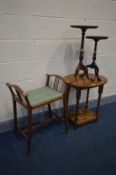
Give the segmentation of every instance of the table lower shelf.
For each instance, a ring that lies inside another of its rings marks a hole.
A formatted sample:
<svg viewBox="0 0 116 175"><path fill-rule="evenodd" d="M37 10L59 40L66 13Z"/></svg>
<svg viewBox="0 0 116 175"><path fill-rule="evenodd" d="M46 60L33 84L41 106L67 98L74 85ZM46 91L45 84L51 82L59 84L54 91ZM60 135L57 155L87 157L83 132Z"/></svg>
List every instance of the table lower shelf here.
<svg viewBox="0 0 116 175"><path fill-rule="evenodd" d="M92 122L97 120L97 116L96 116L95 112L92 111L88 109L79 109L78 114L78 116L76 116L76 122L75 119L75 112L71 113L71 117L70 117L72 124L79 126Z"/></svg>

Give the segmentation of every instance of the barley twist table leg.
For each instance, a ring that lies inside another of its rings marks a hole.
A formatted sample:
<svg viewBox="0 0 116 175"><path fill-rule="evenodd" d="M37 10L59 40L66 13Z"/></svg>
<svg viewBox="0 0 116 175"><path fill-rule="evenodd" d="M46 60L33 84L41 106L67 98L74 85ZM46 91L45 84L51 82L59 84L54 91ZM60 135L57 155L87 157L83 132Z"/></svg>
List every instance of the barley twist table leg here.
<svg viewBox="0 0 116 175"><path fill-rule="evenodd" d="M99 86L98 91L98 101L97 103L96 114L98 120L99 109L101 100L101 96L103 91L103 87L105 86Z"/></svg>
<svg viewBox="0 0 116 175"><path fill-rule="evenodd" d="M76 89L76 105L75 118L74 124L73 125L75 129L76 125L78 118L79 109L79 105L81 94L81 89Z"/></svg>

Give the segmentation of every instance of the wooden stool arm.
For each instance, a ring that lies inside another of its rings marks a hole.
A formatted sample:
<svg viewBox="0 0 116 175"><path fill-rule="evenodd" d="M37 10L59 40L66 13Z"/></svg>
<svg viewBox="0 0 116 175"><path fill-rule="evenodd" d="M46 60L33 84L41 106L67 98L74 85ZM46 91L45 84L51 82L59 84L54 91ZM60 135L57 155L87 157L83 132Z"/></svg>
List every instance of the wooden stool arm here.
<svg viewBox="0 0 116 175"><path fill-rule="evenodd" d="M20 87L16 84L14 84L6 83L6 84L8 87L11 93L13 99L17 101L21 104L26 107L27 106L31 106L29 101L28 98L28 94L24 91L20 88L22 87Z"/></svg>
<svg viewBox="0 0 116 175"><path fill-rule="evenodd" d="M26 92L21 89L17 84L13 84L7 83L5 84L10 88L14 88L16 92L18 92L21 96L26 97L27 96Z"/></svg>

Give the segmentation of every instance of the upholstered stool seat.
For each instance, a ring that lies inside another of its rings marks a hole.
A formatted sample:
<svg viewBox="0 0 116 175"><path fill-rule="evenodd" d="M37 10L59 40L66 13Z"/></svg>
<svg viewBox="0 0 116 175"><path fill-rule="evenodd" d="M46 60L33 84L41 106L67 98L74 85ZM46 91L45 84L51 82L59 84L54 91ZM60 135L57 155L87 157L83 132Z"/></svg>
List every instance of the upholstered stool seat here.
<svg viewBox="0 0 116 175"><path fill-rule="evenodd" d="M54 100L59 98L60 100L63 96L63 94L59 92L48 87L43 87L41 88L40 88L32 90L26 92L27 95L30 103L33 108L35 108L42 105L46 104L46 103L54 101Z"/></svg>

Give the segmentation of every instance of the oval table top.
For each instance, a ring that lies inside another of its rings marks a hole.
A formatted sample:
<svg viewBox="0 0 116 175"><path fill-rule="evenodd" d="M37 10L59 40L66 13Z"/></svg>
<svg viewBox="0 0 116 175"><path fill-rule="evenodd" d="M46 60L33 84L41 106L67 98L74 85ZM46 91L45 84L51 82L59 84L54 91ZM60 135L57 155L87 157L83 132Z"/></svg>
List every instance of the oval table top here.
<svg viewBox="0 0 116 175"><path fill-rule="evenodd" d="M66 83L70 85L71 87L84 89L87 88L92 88L101 86L107 83L108 79L107 81L107 78L101 75L99 76L101 80L100 81L96 79L94 80L90 80L93 79L94 79L95 75L96 74L92 74L90 73L88 74L90 79L89 80L86 76L82 77L75 78L75 76L73 74L71 75L64 76L63 78L65 82Z"/></svg>

